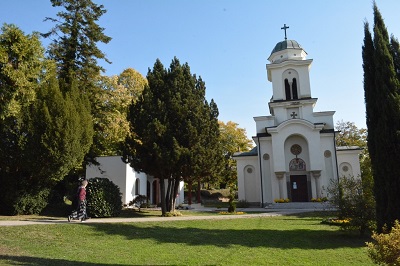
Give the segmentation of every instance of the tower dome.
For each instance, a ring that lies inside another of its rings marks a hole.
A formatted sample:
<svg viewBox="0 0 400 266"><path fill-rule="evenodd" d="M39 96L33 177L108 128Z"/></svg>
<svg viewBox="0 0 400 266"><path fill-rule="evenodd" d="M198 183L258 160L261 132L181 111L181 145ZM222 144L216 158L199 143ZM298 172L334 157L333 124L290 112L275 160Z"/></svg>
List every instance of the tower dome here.
<svg viewBox="0 0 400 266"><path fill-rule="evenodd" d="M272 50L271 55L276 52L278 52L287 49L301 49L301 47L299 43L297 41L293 40L286 40L279 42L276 44L274 49Z"/></svg>
<svg viewBox="0 0 400 266"><path fill-rule="evenodd" d="M293 40L289 40L285 39L285 40L277 43L271 53L268 59L271 63L280 63L284 61L291 60L305 60L307 54L297 41Z"/></svg>

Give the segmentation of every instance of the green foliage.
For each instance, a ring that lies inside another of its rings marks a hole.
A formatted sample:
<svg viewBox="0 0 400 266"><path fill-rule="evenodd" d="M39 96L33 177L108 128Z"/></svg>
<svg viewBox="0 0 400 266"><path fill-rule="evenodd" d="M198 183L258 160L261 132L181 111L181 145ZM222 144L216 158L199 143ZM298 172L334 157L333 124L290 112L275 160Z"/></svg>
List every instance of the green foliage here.
<svg viewBox="0 0 400 266"><path fill-rule="evenodd" d="M389 233L385 232L380 234L375 233L371 236L376 242L367 242L368 249L368 253L373 262L377 264L383 264L396 266L400 265L400 224L398 220L396 220L392 228ZM384 231L388 230L384 227Z"/></svg>
<svg viewBox="0 0 400 266"><path fill-rule="evenodd" d="M89 216L94 217L115 217L119 215L122 209L122 198L121 193L119 187L107 178L91 178L87 187L87 205Z"/></svg>
<svg viewBox="0 0 400 266"><path fill-rule="evenodd" d="M35 98L35 93L43 67L44 49L41 44L37 33L30 35L25 35L19 28L14 25L4 24L0 31L0 82L1 86L0 93L0 119L4 119L5 117L18 114L24 106L29 105Z"/></svg>
<svg viewBox="0 0 400 266"><path fill-rule="evenodd" d="M223 197L228 198L230 194L230 189L213 189L209 190L203 189L201 191L201 196L207 198L217 199L221 197Z"/></svg>
<svg viewBox="0 0 400 266"><path fill-rule="evenodd" d="M376 201L376 219L378 232L381 232L385 223L390 228L396 220L400 219L400 187L398 181L400 175L400 171L397 160L400 156L400 136L398 133L400 130L400 96L399 91L400 83L398 75L399 65L400 60L398 47L394 37L390 42L388 33L381 14L375 2L373 6L374 18L373 37L369 29L369 24L365 22L364 29L365 36L363 50L364 86L366 109L366 119L368 131L368 148L370 156L374 181L374 190Z"/></svg>
<svg viewBox="0 0 400 266"><path fill-rule="evenodd" d="M0 37L8 40L8 35L15 36L15 42L4 46L0 49L2 54L10 59L15 65L12 72L5 66L8 64L0 64L0 84L5 84L1 91L5 94L9 93L14 95L12 99L18 107L13 109L0 119L0 179L0 213L10 214L19 213L24 211L37 213L46 205L42 202L47 196L43 196L75 166L80 165L91 144L93 132L89 103L84 95L79 95L73 81L68 92L63 95L60 90L59 83L55 75L55 65L48 61L43 61L43 48L37 45L38 39L26 37L15 27L8 27ZM28 67L33 72L27 73ZM17 71L20 66L22 71Z"/></svg>
<svg viewBox="0 0 400 266"><path fill-rule="evenodd" d="M248 151L253 147L252 140L248 139L246 135L246 130L242 128L239 128L237 123L230 121L226 123L219 121L220 135L220 142L222 153L224 158L223 162L224 166L220 176L221 177L218 181L224 186L235 186L237 182L237 175L236 162L233 158L233 155L237 152L244 152Z"/></svg>
<svg viewBox="0 0 400 266"><path fill-rule="evenodd" d="M375 218L375 203L373 195L373 188L371 180L361 180L361 178L348 177L342 176L339 181L335 180L332 180L327 190L329 199L332 205L338 208L339 214L339 220L347 220L350 222L341 224L344 229L355 229L359 231L361 235L365 234L368 229L373 229L373 226Z"/></svg>
<svg viewBox="0 0 400 266"><path fill-rule="evenodd" d="M24 215L37 214L41 213L43 209L47 206L48 202L48 198L50 193L50 189L41 189L34 191L30 191L18 196L14 206L14 214L17 215Z"/></svg>
<svg viewBox="0 0 400 266"><path fill-rule="evenodd" d="M163 214L174 209L175 199L179 183L182 178L189 183L214 174L218 171L221 155L218 144L219 131L217 122L218 110L216 105L212 100L210 104L205 100L205 85L203 81L190 73L190 68L188 63L181 65L178 59L174 58L167 71L158 59L147 75L148 84L144 89L140 98L129 107L128 118L130 125L130 131L124 146L124 158L136 171L145 173L160 179L161 203ZM168 188L163 180L167 180Z"/></svg>
<svg viewBox="0 0 400 266"><path fill-rule="evenodd" d="M136 102L141 94L147 81L141 74L132 68L129 68L124 70L121 74L109 77L105 76L100 77L99 84L102 88L94 95L96 104L96 108L93 113L94 121L98 129L95 133L96 145L96 154L103 156L121 155L121 145L125 139L129 131L129 124L127 118L128 107L132 102Z"/></svg>
<svg viewBox="0 0 400 266"><path fill-rule="evenodd" d="M106 11L103 5L98 5L89 0L51 0L52 6L62 8L57 14L58 19L48 18L45 19L56 23L49 33L41 34L45 37L58 36L50 46L49 52L50 58L57 62L59 69L59 77L64 80L69 84L71 80L78 79L82 86L82 90L90 91L94 89L96 80L100 72L104 70L97 62L97 59L102 59L110 63L106 58L104 53L98 48L97 43L100 42L107 44L112 39L103 33L104 29L96 23Z"/></svg>
<svg viewBox="0 0 400 266"><path fill-rule="evenodd" d="M235 191L232 189L231 189L229 197L229 203L228 212L231 213L235 213L236 211L236 202L234 202L235 196Z"/></svg>
<svg viewBox="0 0 400 266"><path fill-rule="evenodd" d="M98 95L102 94L101 82L99 82L101 72L105 70L98 64L98 60L103 60L108 63L110 63L103 52L97 47L98 43L102 43L106 44L112 39L104 34L104 29L97 24L101 17L106 11L103 5L98 5L89 0L51 0L52 6L60 10L57 14L57 19L51 18L45 18L55 24L53 28L47 33L41 35L45 37L55 37L49 46L48 51L49 58L55 61L57 65L57 77L67 85L62 87L64 93L70 90L72 83L76 83L77 88L87 96L91 104L92 120L95 133L92 137L93 139L91 147L84 158L86 164L92 163L96 163L95 158L105 153L114 152L109 150L117 148L113 145L109 146L110 143L104 140L104 136L110 133L107 126L98 119L102 117L106 119L101 112L103 102L99 102Z"/></svg>
<svg viewBox="0 0 400 266"><path fill-rule="evenodd" d="M65 224L65 217L62 222L55 221L56 224L45 224L25 226L1 226L0 243L2 250L0 265L80 265L218 265L333 265L374 265L368 256L365 245L366 238L349 237L335 227L319 224L328 212L311 212L304 214L274 216L262 218L258 213L249 218L235 219L214 213L215 219L207 220L197 216L192 220L157 219L152 212L133 212L139 219L145 215L155 221L127 223L86 223ZM182 211L183 216L187 216L199 212ZM132 250L140 250L140 256L132 256ZM85 241L75 245L77 239ZM154 212L158 217L161 212ZM36 247L41 242L42 246Z"/></svg>
<svg viewBox="0 0 400 266"><path fill-rule="evenodd" d="M145 204L147 207L148 199L145 195L139 195L138 196L137 195L134 199L127 204L130 206L137 206L139 209L139 213L141 209Z"/></svg>

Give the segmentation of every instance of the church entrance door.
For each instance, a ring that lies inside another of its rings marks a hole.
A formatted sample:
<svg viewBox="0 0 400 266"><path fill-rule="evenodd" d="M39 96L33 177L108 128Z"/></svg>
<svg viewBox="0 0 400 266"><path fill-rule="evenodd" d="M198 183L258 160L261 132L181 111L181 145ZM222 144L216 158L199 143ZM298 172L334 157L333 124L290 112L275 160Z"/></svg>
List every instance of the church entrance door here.
<svg viewBox="0 0 400 266"><path fill-rule="evenodd" d="M290 178L290 186L291 192L292 202L307 202L308 200L307 180L307 176L305 175L291 175Z"/></svg>

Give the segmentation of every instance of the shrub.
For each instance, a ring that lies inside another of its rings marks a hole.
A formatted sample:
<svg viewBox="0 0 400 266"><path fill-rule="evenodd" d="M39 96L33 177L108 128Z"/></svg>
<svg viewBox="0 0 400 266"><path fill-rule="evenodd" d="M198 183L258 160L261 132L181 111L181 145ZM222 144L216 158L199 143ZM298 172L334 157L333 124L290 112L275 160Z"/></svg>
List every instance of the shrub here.
<svg viewBox="0 0 400 266"><path fill-rule="evenodd" d="M142 207L147 207L148 205L148 200L146 196L142 195L138 195L131 201L130 201L128 205L131 206L137 206L139 209L139 213Z"/></svg>
<svg viewBox="0 0 400 266"><path fill-rule="evenodd" d="M122 199L121 193L118 186L113 183L113 182L106 178L97 178L99 177L90 179L87 188L87 205L89 216L96 217L114 217L119 215L122 209Z"/></svg>
<svg viewBox="0 0 400 266"><path fill-rule="evenodd" d="M368 253L373 262L377 264L400 265L400 224L398 220L396 220L394 225L390 233L385 233L379 234L373 233L372 238L377 242L373 243L369 242L367 243L368 249Z"/></svg>
<svg viewBox="0 0 400 266"><path fill-rule="evenodd" d="M311 202L324 202L328 201L327 197L323 197L321 198L313 198L312 197Z"/></svg>
<svg viewBox="0 0 400 266"><path fill-rule="evenodd" d="M287 199L280 198L282 199L274 199L274 202L277 203L289 203L290 201L290 199L286 198Z"/></svg>
<svg viewBox="0 0 400 266"><path fill-rule="evenodd" d="M48 198L50 193L50 189L43 189L41 190L28 192L20 196L16 202L15 203L14 208L15 214L19 215L24 214L24 215L31 214L40 214L43 209L47 206L48 202Z"/></svg>
<svg viewBox="0 0 400 266"><path fill-rule="evenodd" d="M236 205L238 208L248 208L250 207L250 203L248 201L244 200L239 200Z"/></svg>
<svg viewBox="0 0 400 266"><path fill-rule="evenodd" d="M375 219L375 203L373 195L373 184L367 180L362 180L361 178L347 177L343 176L339 180L331 181L328 190L329 200L332 205L338 208L339 214L338 220L347 220L350 222L341 224L343 229L357 229L362 236L368 229L372 229Z"/></svg>
<svg viewBox="0 0 400 266"><path fill-rule="evenodd" d="M230 190L229 199L229 203L228 212L231 213L235 213L236 211L236 202L234 202L235 194L235 192L232 187Z"/></svg>

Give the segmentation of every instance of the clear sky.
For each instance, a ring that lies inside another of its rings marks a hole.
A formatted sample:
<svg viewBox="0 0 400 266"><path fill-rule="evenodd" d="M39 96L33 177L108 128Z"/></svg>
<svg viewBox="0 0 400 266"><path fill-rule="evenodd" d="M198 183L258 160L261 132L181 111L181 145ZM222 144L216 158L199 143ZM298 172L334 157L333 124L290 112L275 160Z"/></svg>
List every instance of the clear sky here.
<svg viewBox="0 0 400 266"><path fill-rule="evenodd" d="M365 115L362 61L361 51L364 37L363 26L365 21L373 24L372 0L305 0L299 1L253 0L92 0L98 4L103 4L107 12L98 23L113 40L108 44L99 46L113 64L100 63L106 68L106 75L115 75L130 67L135 69L145 76L158 57L167 68L175 55L182 63L187 62L191 68L192 73L202 77L207 87L206 96L208 100L214 99L218 106L220 113L219 119L225 122L234 121L242 128L246 129L248 137L256 135L253 117L269 115L268 103L272 95L272 84L267 80L266 69L267 59L275 45L284 39L284 33L281 27L285 24L290 27L287 31L288 39L296 40L308 54L307 59L313 59L310 74L312 97L319 99L314 111L336 111L334 117L335 123L340 120L353 122L360 128L365 128ZM43 22L45 17L56 18L57 8L53 8L49 0L0 0L0 23L14 23L27 34L34 31L47 32L54 25L50 22ZM400 38L400 0L376 0L390 34ZM48 40L43 40L44 47L48 44Z"/></svg>

